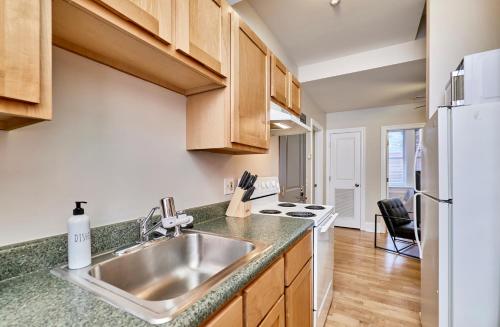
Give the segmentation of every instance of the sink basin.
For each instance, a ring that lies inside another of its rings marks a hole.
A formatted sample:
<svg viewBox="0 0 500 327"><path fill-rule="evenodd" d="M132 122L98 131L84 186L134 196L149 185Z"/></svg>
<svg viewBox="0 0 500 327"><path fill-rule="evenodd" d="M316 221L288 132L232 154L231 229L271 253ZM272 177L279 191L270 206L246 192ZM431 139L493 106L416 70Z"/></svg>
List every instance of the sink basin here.
<svg viewBox="0 0 500 327"><path fill-rule="evenodd" d="M228 275L267 249L265 245L256 242L220 236L214 234L194 231L189 231L176 238L158 240L149 242L135 250L120 256L107 253L94 258L91 265L82 269L70 270L66 267L56 268L52 272L89 290L106 301L151 323L163 323L170 320L209 291L212 287L223 281Z"/></svg>

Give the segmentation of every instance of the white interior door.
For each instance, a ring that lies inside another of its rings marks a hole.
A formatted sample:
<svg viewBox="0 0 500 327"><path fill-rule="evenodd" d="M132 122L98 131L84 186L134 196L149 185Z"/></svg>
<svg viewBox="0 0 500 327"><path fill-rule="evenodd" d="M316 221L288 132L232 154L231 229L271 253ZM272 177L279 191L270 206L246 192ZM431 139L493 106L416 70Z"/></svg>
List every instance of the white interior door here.
<svg viewBox="0 0 500 327"><path fill-rule="evenodd" d="M339 215L336 221L335 225L340 227L361 228L361 132L347 132L330 134L330 170L329 186L330 190L329 195L329 204L335 205L335 210Z"/></svg>

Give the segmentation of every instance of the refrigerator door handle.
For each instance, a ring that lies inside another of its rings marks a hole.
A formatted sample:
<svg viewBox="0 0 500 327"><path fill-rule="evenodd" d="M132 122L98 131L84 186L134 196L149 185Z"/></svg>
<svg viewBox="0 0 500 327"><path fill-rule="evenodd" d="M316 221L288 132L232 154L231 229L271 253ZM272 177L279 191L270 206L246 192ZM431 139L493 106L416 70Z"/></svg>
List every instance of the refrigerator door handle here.
<svg viewBox="0 0 500 327"><path fill-rule="evenodd" d="M416 180L416 172L417 158L419 154L421 151L421 144L418 144L416 149L414 157L412 170L414 178L415 178L414 183L414 191L418 193L419 192L421 192L422 191L417 189Z"/></svg>
<svg viewBox="0 0 500 327"><path fill-rule="evenodd" d="M422 196L424 194L418 192L414 194L413 201L413 211L415 215L414 220L414 228L415 238L418 246L419 252L419 256L421 260L422 258L422 248L420 240L418 233L418 223L416 215L417 211L417 207L416 200L418 196Z"/></svg>

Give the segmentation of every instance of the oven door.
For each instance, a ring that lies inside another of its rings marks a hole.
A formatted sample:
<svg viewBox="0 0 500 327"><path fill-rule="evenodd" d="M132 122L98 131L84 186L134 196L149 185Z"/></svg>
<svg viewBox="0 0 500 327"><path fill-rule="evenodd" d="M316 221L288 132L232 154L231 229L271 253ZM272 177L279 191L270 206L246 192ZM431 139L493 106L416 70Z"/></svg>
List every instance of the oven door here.
<svg viewBox="0 0 500 327"><path fill-rule="evenodd" d="M333 243L334 239L333 228L333 223L338 214L333 214L325 219L323 223L318 226L314 229L314 303L316 326L323 326L328 314L328 311L333 298L333 278L334 252Z"/></svg>

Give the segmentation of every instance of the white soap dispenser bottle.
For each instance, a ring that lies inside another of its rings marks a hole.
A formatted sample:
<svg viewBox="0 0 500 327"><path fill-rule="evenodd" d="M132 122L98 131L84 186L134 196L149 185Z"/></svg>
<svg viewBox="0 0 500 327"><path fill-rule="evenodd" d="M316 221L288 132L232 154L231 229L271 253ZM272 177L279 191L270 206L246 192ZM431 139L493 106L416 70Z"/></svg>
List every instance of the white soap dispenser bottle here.
<svg viewBox="0 0 500 327"><path fill-rule="evenodd" d="M90 224L90 220L88 216L84 214L84 210L80 205L88 202L82 201L76 202L76 207L73 211L73 215L68 220L68 265L69 269L78 269L90 265L91 261L91 247Z"/></svg>

